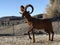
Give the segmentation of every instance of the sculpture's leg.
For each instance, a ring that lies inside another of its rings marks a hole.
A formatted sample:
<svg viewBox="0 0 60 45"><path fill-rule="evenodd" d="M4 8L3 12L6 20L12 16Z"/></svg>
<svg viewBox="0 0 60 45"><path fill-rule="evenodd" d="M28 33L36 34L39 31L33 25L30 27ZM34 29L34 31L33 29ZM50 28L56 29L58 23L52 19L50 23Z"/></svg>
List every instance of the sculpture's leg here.
<svg viewBox="0 0 60 45"><path fill-rule="evenodd" d="M30 35L30 31L28 31L29 40L30 39L32 39Z"/></svg>
<svg viewBox="0 0 60 45"><path fill-rule="evenodd" d="M33 43L35 43L35 39L34 32L32 29L33 39Z"/></svg>
<svg viewBox="0 0 60 45"><path fill-rule="evenodd" d="M51 40L50 37L50 33L48 33L49 35L49 40Z"/></svg>
<svg viewBox="0 0 60 45"><path fill-rule="evenodd" d="M30 31L31 32L33 28L31 28L28 32L29 39L32 39L30 35Z"/></svg>
<svg viewBox="0 0 60 45"><path fill-rule="evenodd" d="M54 36L54 32L52 30L52 40L50 41L53 41Z"/></svg>
<svg viewBox="0 0 60 45"><path fill-rule="evenodd" d="M49 40L51 40L50 37L50 31L47 29L45 29L45 32L47 32L49 36Z"/></svg>

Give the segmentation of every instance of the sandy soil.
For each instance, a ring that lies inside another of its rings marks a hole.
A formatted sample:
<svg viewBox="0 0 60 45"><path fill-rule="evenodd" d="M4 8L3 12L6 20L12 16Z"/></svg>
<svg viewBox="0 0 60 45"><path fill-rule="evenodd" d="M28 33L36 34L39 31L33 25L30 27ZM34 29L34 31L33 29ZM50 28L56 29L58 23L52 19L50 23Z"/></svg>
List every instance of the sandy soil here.
<svg viewBox="0 0 60 45"><path fill-rule="evenodd" d="M60 35L56 35L55 33L54 40L53 42L48 40L48 35L35 35L36 41L35 43L31 42L33 41L29 39L27 35L25 36L1 36L0 39L0 45L60 45Z"/></svg>

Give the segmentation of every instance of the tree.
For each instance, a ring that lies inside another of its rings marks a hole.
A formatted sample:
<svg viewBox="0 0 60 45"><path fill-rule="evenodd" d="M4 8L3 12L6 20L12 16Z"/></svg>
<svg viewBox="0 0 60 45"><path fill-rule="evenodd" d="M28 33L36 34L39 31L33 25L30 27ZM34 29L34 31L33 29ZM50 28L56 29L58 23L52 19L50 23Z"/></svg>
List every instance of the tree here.
<svg viewBox="0 0 60 45"><path fill-rule="evenodd" d="M48 18L52 18L55 17L60 16L60 10L59 12L60 8L59 9L60 4L59 6L60 2L59 0L50 0L50 4L48 4L48 6L46 8L46 15L47 13L46 17Z"/></svg>
<svg viewBox="0 0 60 45"><path fill-rule="evenodd" d="M54 0L50 0L50 3L53 4L54 2Z"/></svg>

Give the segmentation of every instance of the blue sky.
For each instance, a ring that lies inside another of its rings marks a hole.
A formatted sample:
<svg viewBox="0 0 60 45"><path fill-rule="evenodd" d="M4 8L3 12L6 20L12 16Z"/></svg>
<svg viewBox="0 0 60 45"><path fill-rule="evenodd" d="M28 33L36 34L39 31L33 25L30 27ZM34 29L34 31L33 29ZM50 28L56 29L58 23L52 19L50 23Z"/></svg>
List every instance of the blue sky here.
<svg viewBox="0 0 60 45"><path fill-rule="evenodd" d="M25 6L27 4L32 4L34 7L34 12L30 15L34 15L38 14L46 12L45 11L45 7L46 9L47 4L49 4L49 0L0 0L0 17L9 16L21 16L21 14L19 14L20 10L20 6L23 5Z"/></svg>

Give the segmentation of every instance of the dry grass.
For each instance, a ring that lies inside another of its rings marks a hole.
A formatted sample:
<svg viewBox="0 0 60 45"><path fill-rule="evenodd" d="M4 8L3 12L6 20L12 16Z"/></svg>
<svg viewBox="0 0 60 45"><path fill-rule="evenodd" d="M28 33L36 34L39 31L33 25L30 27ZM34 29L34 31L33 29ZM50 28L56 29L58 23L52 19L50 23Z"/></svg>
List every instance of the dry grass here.
<svg viewBox="0 0 60 45"><path fill-rule="evenodd" d="M35 38L36 38L36 42L34 43L31 42L33 41L29 39L28 36L6 36L8 37L4 36L0 37L0 45L60 45L60 35L55 35L54 37L54 41L53 42L48 40L48 36L46 35L36 35Z"/></svg>

